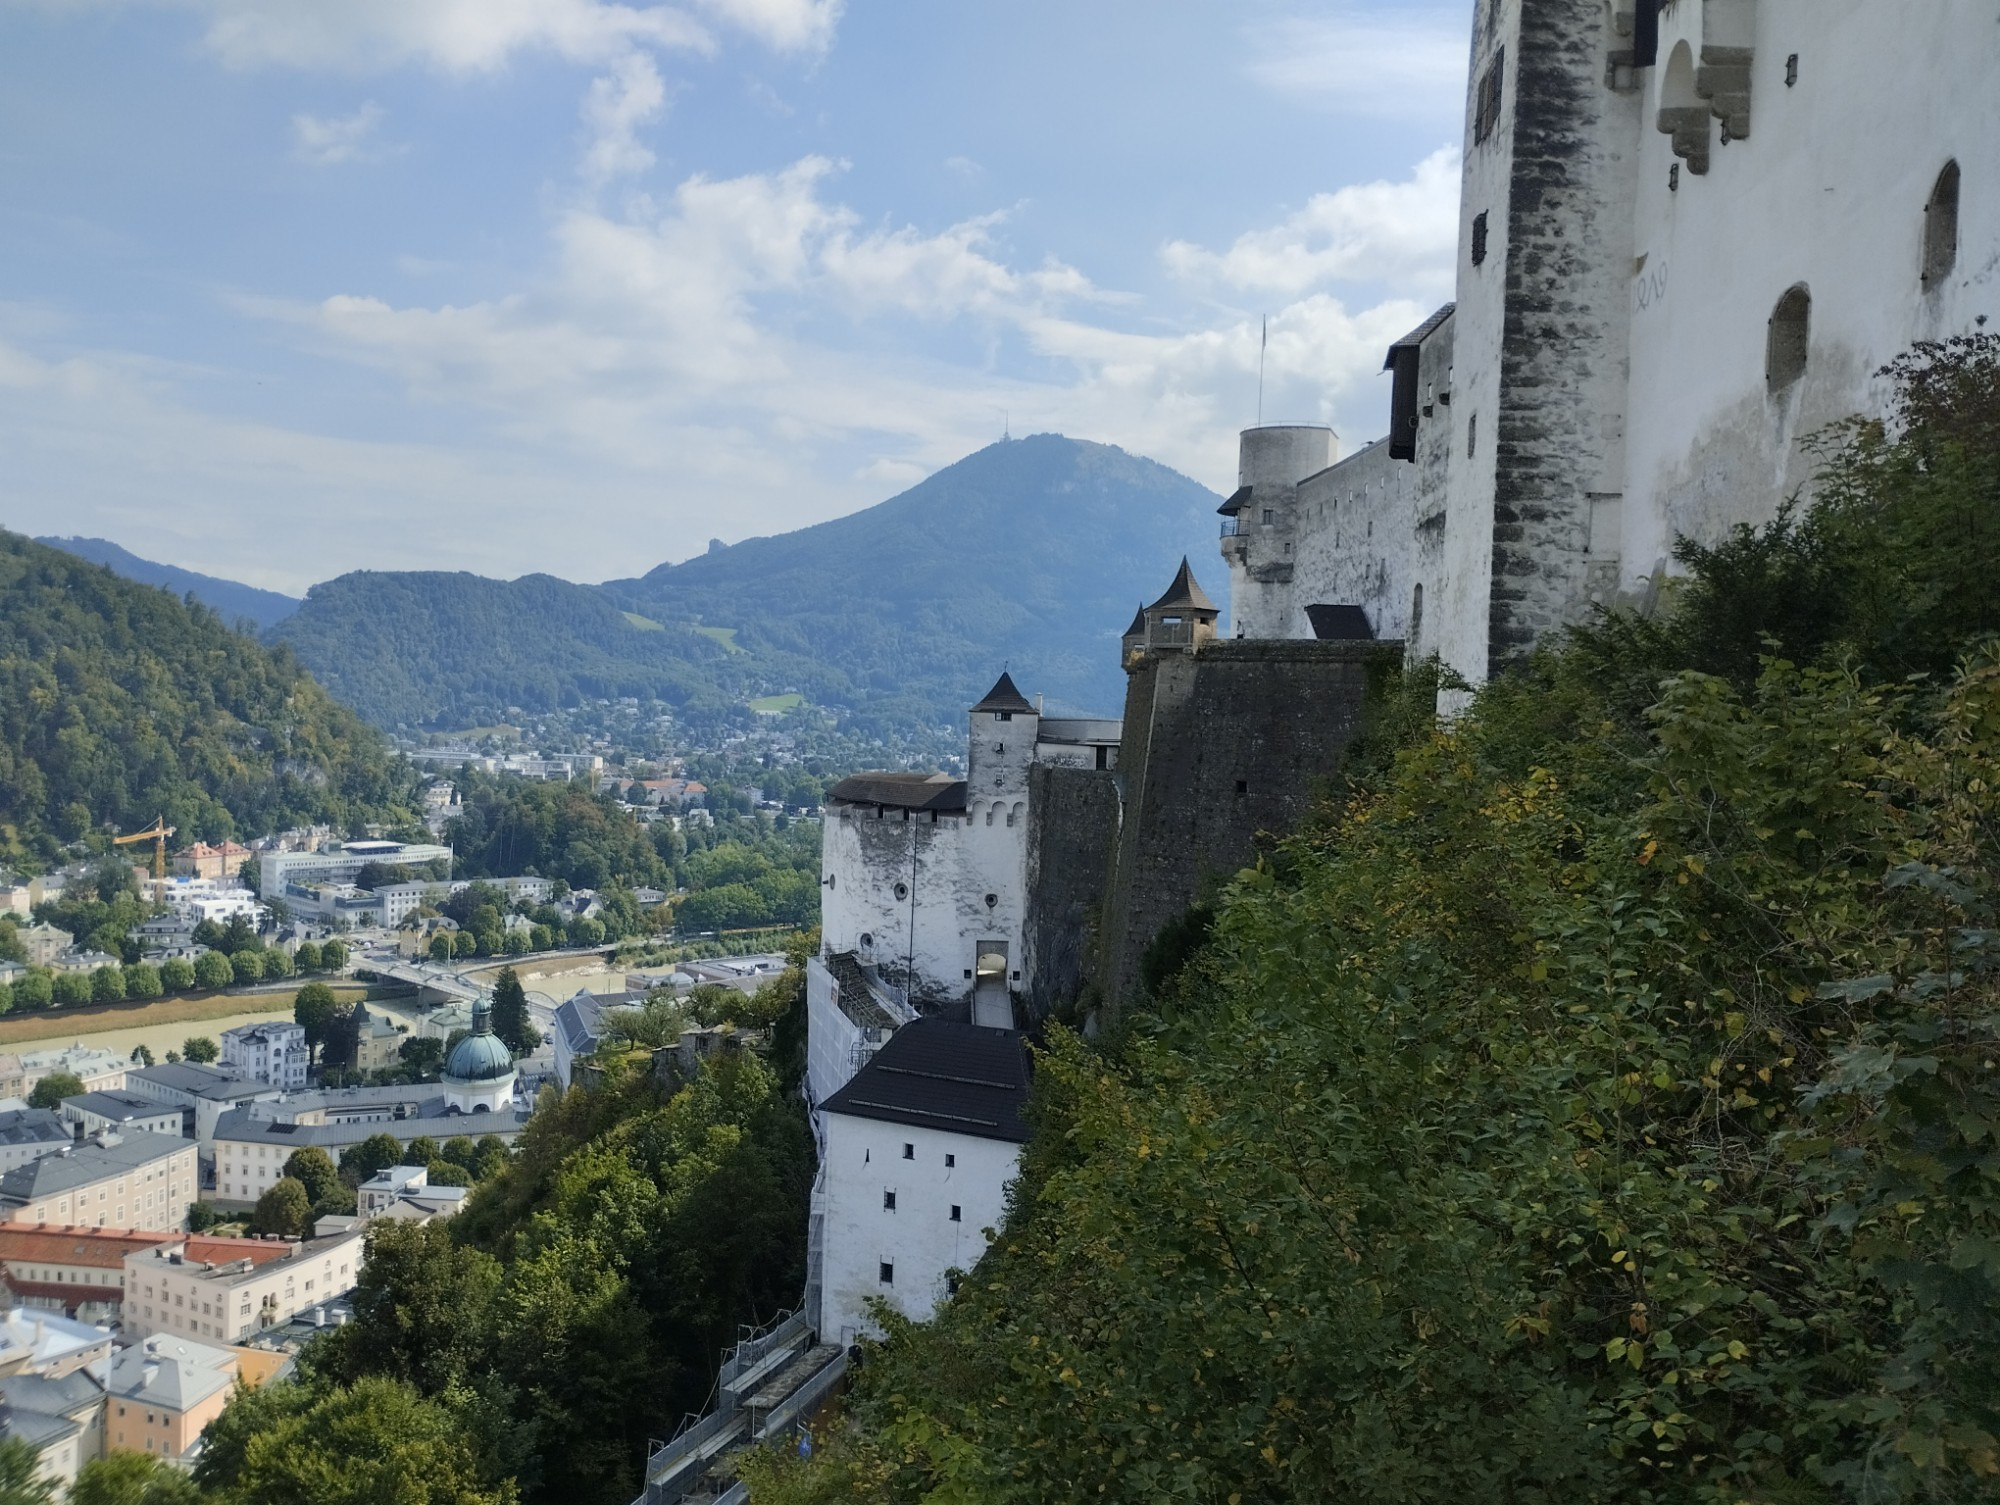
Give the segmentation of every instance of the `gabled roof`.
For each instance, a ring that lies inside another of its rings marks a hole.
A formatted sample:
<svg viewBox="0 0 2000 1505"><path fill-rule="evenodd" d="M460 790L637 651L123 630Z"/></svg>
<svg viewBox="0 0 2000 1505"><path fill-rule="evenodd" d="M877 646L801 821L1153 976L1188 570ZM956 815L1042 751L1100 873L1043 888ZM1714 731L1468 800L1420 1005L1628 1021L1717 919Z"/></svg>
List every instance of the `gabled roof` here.
<svg viewBox="0 0 2000 1505"><path fill-rule="evenodd" d="M1165 594L1151 605L1148 610L1180 608L1189 610L1214 612L1218 610L1196 581L1185 555L1174 578Z"/></svg>
<svg viewBox="0 0 2000 1505"><path fill-rule="evenodd" d="M1004 712L1034 714L1036 709L1016 687L1009 673L1004 671L991 690L971 708L971 712Z"/></svg>
<svg viewBox="0 0 2000 1505"><path fill-rule="evenodd" d="M1455 303L1446 303L1421 324L1389 346L1382 370L1392 369L1398 351L1418 347L1445 322L1452 317L1455 310Z"/></svg>
<svg viewBox="0 0 2000 1505"><path fill-rule="evenodd" d="M1023 1036L1014 1031L925 1017L899 1029L855 1076L823 1104L824 1112L1017 1143L1026 1141L1029 1131L1022 1117L1029 1086L1029 1060Z"/></svg>
<svg viewBox="0 0 2000 1505"><path fill-rule="evenodd" d="M854 775L842 780L829 790L825 800L830 804L875 805L894 808L943 813L963 813L967 805L967 784L944 773L871 772Z"/></svg>

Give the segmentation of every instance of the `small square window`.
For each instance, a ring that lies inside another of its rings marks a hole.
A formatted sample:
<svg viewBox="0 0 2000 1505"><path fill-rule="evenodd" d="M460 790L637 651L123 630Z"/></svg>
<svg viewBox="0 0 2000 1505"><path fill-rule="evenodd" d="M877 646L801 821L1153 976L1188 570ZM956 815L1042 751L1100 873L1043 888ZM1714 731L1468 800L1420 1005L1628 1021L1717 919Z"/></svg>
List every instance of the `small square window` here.
<svg viewBox="0 0 2000 1505"><path fill-rule="evenodd" d="M952 1204L950 1208L949 1220L953 1222L958 1222L962 1221L961 1212L961 1208L959 1204Z"/></svg>
<svg viewBox="0 0 2000 1505"><path fill-rule="evenodd" d="M955 1153L947 1152L944 1156L944 1163L947 1168L951 1168L955 1166Z"/></svg>
<svg viewBox="0 0 2000 1505"><path fill-rule="evenodd" d="M883 1210L895 1211L897 1194L894 1190L885 1190L883 1194Z"/></svg>
<svg viewBox="0 0 2000 1505"><path fill-rule="evenodd" d="M1273 525L1275 521L1275 509L1266 508L1262 510L1262 519L1263 525L1268 526Z"/></svg>
<svg viewBox="0 0 2000 1505"><path fill-rule="evenodd" d="M914 1160L914 1144L906 1142L903 1146L903 1151L902 1158L906 1160Z"/></svg>
<svg viewBox="0 0 2000 1505"><path fill-rule="evenodd" d="M1240 795L1247 793L1247 780L1237 780L1235 784L1235 792Z"/></svg>
<svg viewBox="0 0 2000 1505"><path fill-rule="evenodd" d="M886 1285L893 1284L894 1276L894 1267L892 1263L884 1262L879 1264L878 1282Z"/></svg>

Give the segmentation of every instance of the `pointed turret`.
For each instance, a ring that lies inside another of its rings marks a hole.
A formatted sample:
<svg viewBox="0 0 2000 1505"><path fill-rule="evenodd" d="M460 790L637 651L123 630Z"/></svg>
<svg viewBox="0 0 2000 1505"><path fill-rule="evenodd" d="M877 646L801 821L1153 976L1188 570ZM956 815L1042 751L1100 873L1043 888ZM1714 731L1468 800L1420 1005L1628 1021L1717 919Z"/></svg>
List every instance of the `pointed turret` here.
<svg viewBox="0 0 2000 1505"><path fill-rule="evenodd" d="M1036 709L1017 688L1008 672L1004 671L993 687L971 710L974 714L985 713L1034 714Z"/></svg>
<svg viewBox="0 0 2000 1505"><path fill-rule="evenodd" d="M1184 556L1172 583L1161 597L1145 609L1145 653L1167 650L1189 651L1214 638L1219 612L1195 579L1187 560Z"/></svg>
<svg viewBox="0 0 2000 1505"><path fill-rule="evenodd" d="M1141 603L1137 609L1131 624L1121 637L1121 664L1129 672L1144 655L1147 629L1145 604Z"/></svg>

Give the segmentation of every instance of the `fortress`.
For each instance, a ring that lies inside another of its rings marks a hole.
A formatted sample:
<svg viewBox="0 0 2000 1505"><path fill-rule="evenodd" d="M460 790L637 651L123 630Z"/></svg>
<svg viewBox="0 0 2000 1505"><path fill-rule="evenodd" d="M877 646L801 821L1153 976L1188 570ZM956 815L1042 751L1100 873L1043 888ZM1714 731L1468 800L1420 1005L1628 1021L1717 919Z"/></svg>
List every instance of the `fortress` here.
<svg viewBox="0 0 2000 1505"><path fill-rule="evenodd" d="M1233 588L1227 625L1186 562L1121 640L1128 690L1120 720L1048 718L1006 675L970 709L967 776L870 773L832 790L825 825L823 948L808 968L808 1084L822 1151L807 1306L817 1331L844 1339L866 1327L865 1302L877 1294L923 1316L980 1245L966 1242L962 1213L995 1208L1024 1134L1018 1032L1080 996L1113 1012L1142 985L1146 953L1164 929L1256 858L1260 840L1295 829L1358 731L1371 675L1412 655L1436 658L1476 685L1601 604L1643 599L1670 570L1674 541L1765 521L1811 484L1809 435L1848 416L1885 417L1878 369L1914 343L1978 330L2000 306L2000 11L1963 0L1480 0L1473 25L1456 298L1388 348L1388 435L1344 458L1326 427L1270 425L1243 433L1238 487L1221 508L1220 548Z"/></svg>

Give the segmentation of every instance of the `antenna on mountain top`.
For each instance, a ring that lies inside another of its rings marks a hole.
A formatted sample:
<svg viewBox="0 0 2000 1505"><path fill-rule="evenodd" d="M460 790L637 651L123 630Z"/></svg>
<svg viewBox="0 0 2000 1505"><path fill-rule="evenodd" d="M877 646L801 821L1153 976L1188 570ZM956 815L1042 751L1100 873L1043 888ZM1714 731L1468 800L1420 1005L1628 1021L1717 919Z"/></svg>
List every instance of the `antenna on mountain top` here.
<svg viewBox="0 0 2000 1505"><path fill-rule="evenodd" d="M1262 413L1264 393L1265 359L1268 347L1268 316L1264 316L1260 336L1259 380L1257 410L1257 426L1262 427Z"/></svg>
<svg viewBox="0 0 2000 1505"><path fill-rule="evenodd" d="M1003 409L1003 442L1011 440L1010 414L1007 409Z"/></svg>

